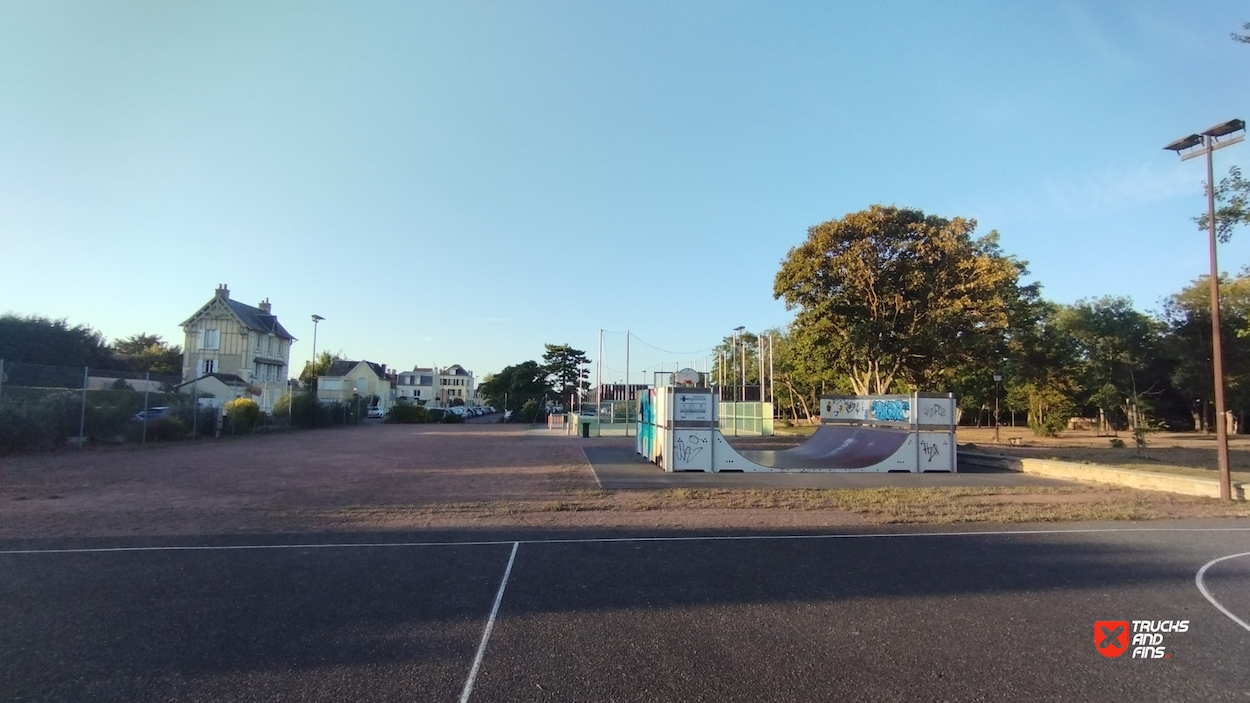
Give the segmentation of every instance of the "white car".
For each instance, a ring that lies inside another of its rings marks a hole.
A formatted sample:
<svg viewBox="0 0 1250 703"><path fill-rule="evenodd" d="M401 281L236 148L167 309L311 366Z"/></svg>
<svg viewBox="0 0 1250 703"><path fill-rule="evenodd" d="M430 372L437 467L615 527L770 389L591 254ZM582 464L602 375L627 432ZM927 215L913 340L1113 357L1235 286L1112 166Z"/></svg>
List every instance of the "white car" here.
<svg viewBox="0 0 1250 703"><path fill-rule="evenodd" d="M366 413L366 418L371 419L383 419L385 415L385 411L379 406L369 407Z"/></svg>

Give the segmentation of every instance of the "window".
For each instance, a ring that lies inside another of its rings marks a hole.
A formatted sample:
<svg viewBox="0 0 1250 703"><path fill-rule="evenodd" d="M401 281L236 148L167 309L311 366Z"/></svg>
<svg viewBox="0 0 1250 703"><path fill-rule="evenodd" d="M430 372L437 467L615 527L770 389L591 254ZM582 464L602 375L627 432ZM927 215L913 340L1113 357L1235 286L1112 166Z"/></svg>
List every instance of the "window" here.
<svg viewBox="0 0 1250 703"><path fill-rule="evenodd" d="M255 335L255 342L254 351L258 354L261 350L261 340L259 335Z"/></svg>
<svg viewBox="0 0 1250 703"><path fill-rule="evenodd" d="M268 341L268 353L272 356L275 352L275 341L273 337L270 337Z"/></svg>
<svg viewBox="0 0 1250 703"><path fill-rule="evenodd" d="M204 375L215 373L215 360L211 359L207 359L202 361L203 373Z"/></svg>
<svg viewBox="0 0 1250 703"><path fill-rule="evenodd" d="M213 329L206 329L201 331L201 348L215 350L219 348L219 330Z"/></svg>

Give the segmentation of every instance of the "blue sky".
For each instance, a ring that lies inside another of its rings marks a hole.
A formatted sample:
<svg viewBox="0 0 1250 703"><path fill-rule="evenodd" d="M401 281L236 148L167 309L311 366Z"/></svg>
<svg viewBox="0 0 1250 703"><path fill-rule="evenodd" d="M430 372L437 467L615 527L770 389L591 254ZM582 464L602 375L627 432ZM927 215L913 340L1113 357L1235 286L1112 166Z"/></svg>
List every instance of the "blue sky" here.
<svg viewBox="0 0 1250 703"><path fill-rule="evenodd" d="M779 262L813 225L880 202L979 220L978 233L998 230L1004 250L1025 260L1051 300L1126 294L1147 311L1207 269L1205 241L1189 219L1204 208L1202 161L1181 162L1160 148L1174 139L1249 112L1250 47L1228 38L1250 15L1243 3L1130 2L790 3L754 2L36 2L0 0L0 311L64 317L115 338L145 331L181 343L180 324L222 283L251 305L266 297L299 342L292 365L310 357L313 313L323 315L317 347L396 366L460 363L480 374L541 355L543 342L568 342L597 356L598 330L630 331L669 354L633 344L631 370L695 359L738 324L755 331L787 323L791 316L770 293ZM1233 272L1250 263L1250 231L1221 248L1221 268ZM1217 152L1217 173L1250 162L1250 144ZM623 336L608 335L607 367L624 367Z"/></svg>

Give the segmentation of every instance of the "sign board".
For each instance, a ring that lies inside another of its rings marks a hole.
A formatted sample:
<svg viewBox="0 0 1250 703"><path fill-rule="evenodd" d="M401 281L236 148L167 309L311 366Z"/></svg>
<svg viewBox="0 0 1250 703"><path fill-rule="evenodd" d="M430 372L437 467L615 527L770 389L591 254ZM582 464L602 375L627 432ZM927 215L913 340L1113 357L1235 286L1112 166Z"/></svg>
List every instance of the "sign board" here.
<svg viewBox="0 0 1250 703"><path fill-rule="evenodd" d="M676 389L673 394L674 412L672 419L676 421L714 421L714 395L707 393L684 393Z"/></svg>

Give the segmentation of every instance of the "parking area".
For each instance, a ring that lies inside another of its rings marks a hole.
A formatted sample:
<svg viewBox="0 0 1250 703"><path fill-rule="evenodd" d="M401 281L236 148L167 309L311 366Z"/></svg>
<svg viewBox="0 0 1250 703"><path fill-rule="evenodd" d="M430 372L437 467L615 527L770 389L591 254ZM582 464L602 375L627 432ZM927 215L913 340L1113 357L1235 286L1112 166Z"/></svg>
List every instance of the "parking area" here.
<svg viewBox="0 0 1250 703"><path fill-rule="evenodd" d="M162 541L103 539L9 542L0 553L0 700L481 700L749 701L870 700L1246 700L1250 686L1250 529L1234 521L1186 523L776 534L549 530L402 534ZM1101 620L1189 621L1186 633L1166 635L1164 659L1105 658L1096 648L1094 622Z"/></svg>

